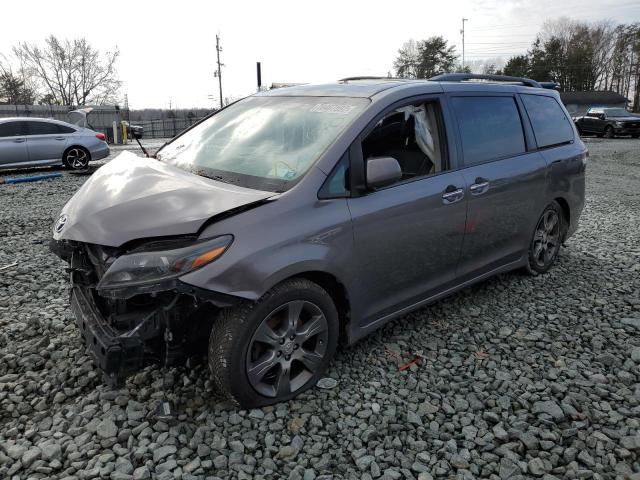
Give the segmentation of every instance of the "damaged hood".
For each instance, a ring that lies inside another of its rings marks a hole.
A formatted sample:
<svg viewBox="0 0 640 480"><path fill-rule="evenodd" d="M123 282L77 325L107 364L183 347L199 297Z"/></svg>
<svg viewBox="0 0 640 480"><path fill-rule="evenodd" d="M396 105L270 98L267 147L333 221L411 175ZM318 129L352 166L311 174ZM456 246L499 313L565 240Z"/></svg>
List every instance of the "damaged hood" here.
<svg viewBox="0 0 640 480"><path fill-rule="evenodd" d="M275 193L244 188L220 182L196 175L153 159L139 157L130 152L123 152L118 157L97 170L74 195L65 206L55 224L53 235L55 240L65 239L116 247L135 239L196 233L206 220L216 215L272 197Z"/></svg>

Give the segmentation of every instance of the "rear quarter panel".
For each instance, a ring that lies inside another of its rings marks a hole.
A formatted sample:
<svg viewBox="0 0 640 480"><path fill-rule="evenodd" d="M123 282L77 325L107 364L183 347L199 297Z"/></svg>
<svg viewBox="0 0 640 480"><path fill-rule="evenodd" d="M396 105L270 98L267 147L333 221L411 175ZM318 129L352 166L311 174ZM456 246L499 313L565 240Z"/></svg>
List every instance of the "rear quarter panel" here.
<svg viewBox="0 0 640 480"><path fill-rule="evenodd" d="M549 202L557 198L562 198L568 203L570 215L567 238L577 231L579 219L585 203L585 162L582 160L587 149L579 139L575 143L540 151L547 162L549 171L549 179L547 186L546 198Z"/></svg>

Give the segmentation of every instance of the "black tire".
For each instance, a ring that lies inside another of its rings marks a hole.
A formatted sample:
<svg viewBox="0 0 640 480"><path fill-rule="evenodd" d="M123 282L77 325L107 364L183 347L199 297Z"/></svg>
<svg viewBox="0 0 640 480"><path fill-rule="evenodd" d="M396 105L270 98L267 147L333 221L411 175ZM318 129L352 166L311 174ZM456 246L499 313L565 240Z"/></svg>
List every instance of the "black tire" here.
<svg viewBox="0 0 640 480"><path fill-rule="evenodd" d="M611 139L615 137L615 133L613 127L609 126L607 126L604 131L604 137L608 139Z"/></svg>
<svg viewBox="0 0 640 480"><path fill-rule="evenodd" d="M63 164L68 168L75 170L85 170L88 168L89 162L91 158L89 151L83 147L79 146L73 146L64 151L63 158Z"/></svg>
<svg viewBox="0 0 640 480"><path fill-rule="evenodd" d="M336 349L339 331L338 314L333 301L326 291L316 284L304 278L294 278L275 286L258 300L222 310L213 327L209 342L208 360L214 382L221 393L244 408L255 408L289 400L315 385L331 361ZM325 329L320 332L321 316L326 322L322 324ZM295 326L287 319L295 317ZM311 364L313 369L308 368L307 364ZM266 338L268 342L261 342Z"/></svg>
<svg viewBox="0 0 640 480"><path fill-rule="evenodd" d="M631 137L635 139L639 138L640 136L640 134L632 134Z"/></svg>
<svg viewBox="0 0 640 480"><path fill-rule="evenodd" d="M529 274L534 275L541 274L547 272L555 262L559 253L560 247L565 235L567 226L562 209L555 200L545 208L536 224L529 246L526 270ZM555 219L555 224L551 226L551 219Z"/></svg>

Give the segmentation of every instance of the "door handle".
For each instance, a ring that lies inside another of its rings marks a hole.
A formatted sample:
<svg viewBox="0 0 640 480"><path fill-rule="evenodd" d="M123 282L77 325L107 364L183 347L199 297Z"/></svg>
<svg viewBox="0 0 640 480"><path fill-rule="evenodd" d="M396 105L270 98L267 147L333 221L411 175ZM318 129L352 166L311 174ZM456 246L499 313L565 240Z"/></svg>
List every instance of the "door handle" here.
<svg viewBox="0 0 640 480"><path fill-rule="evenodd" d="M55 137L55 140L59 140L60 141L65 140L65 137Z"/></svg>
<svg viewBox="0 0 640 480"><path fill-rule="evenodd" d="M458 188L454 186L449 186L442 195L443 203L448 204L456 203L464 198L464 191L462 188Z"/></svg>
<svg viewBox="0 0 640 480"><path fill-rule="evenodd" d="M14 139L13 142L18 143L22 143L26 141L26 139L22 138L16 138L18 139Z"/></svg>
<svg viewBox="0 0 640 480"><path fill-rule="evenodd" d="M475 179L475 183L470 186L470 190L473 195L479 195L484 193L488 190L489 186L489 181L486 179L479 177Z"/></svg>

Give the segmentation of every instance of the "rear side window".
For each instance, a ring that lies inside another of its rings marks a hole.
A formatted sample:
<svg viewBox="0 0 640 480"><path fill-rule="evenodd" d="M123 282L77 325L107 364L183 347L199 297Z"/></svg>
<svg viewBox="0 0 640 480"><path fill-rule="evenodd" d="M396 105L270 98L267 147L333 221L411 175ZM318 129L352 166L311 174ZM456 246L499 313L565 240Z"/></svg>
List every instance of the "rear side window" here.
<svg viewBox="0 0 640 480"><path fill-rule="evenodd" d="M29 135L64 134L71 133L75 131L71 128L53 123L43 122L29 122Z"/></svg>
<svg viewBox="0 0 640 480"><path fill-rule="evenodd" d="M538 95L522 94L521 96L531 122L538 147L542 148L565 143L571 142L574 137L573 129L568 120L564 112L556 100L551 97Z"/></svg>
<svg viewBox="0 0 640 480"><path fill-rule="evenodd" d="M0 123L0 137L21 136L26 135L26 127L25 122L19 121L10 122Z"/></svg>
<svg viewBox="0 0 640 480"><path fill-rule="evenodd" d="M497 96L487 97L473 96L475 97L452 97L452 103L459 123L465 164L467 166L473 165L496 159L520 154L526 151L523 129L519 112L514 98Z"/></svg>

